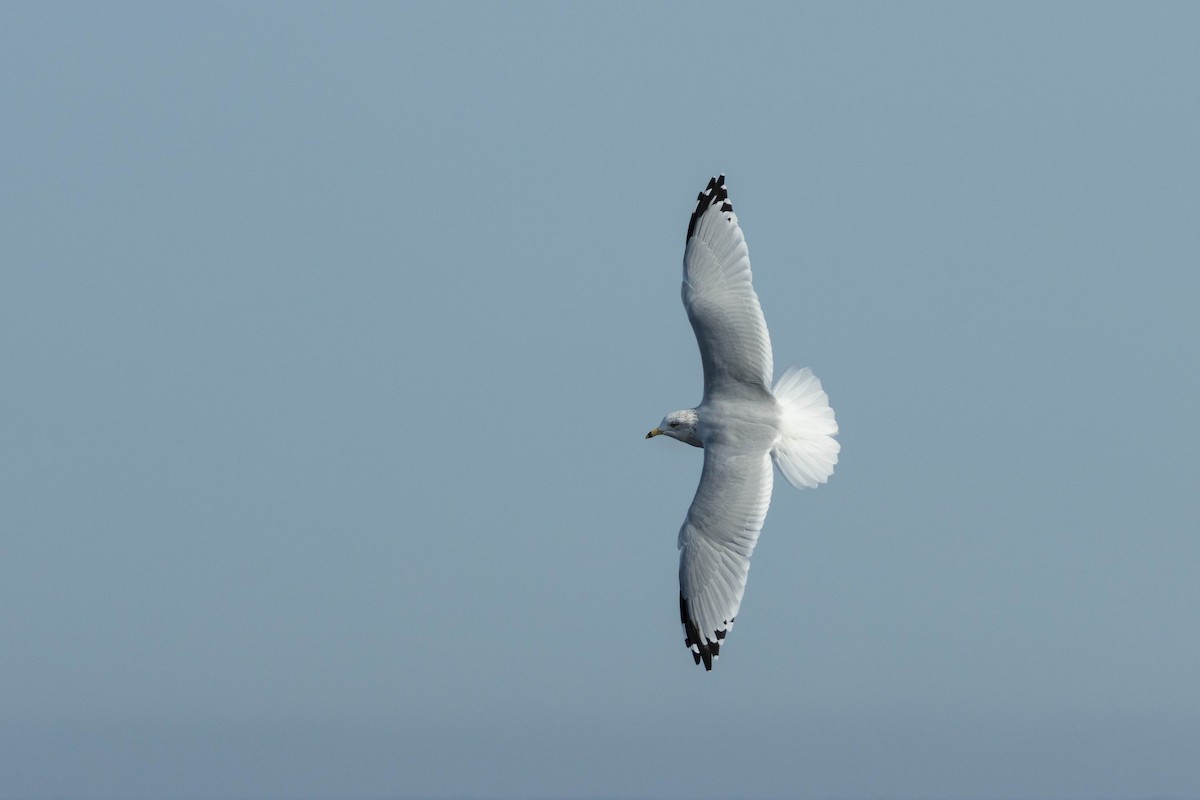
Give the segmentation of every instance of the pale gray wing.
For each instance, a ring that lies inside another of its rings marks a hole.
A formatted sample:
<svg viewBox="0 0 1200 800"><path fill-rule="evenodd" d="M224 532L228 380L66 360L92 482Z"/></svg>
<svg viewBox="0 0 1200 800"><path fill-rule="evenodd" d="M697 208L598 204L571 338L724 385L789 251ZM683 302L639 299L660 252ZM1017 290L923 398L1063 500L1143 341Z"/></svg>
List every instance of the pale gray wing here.
<svg viewBox="0 0 1200 800"><path fill-rule="evenodd" d="M772 462L768 452L737 451L730 445L705 447L704 467L698 488L679 535L680 561L680 612L687 645L698 665L702 660L710 671L738 611L746 583L750 561L770 503L773 479Z"/></svg>
<svg viewBox="0 0 1200 800"><path fill-rule="evenodd" d="M758 298L754 290L747 245L728 197L723 176L711 179L706 189L699 194L696 208L689 222L684 258L682 300L696 336L703 364L705 398L731 383L758 386L770 392L773 370L770 339Z"/></svg>

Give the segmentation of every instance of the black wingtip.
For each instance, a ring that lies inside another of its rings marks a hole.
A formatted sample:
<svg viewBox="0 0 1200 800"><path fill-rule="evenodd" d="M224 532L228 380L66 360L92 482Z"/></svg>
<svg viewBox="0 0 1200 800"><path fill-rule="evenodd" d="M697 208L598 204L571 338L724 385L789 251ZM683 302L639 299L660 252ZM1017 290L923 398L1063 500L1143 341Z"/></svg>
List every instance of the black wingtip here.
<svg viewBox="0 0 1200 800"><path fill-rule="evenodd" d="M728 193L725 184L725 175L721 174L710 179L705 189L698 194L696 207L690 219L685 241L692 237L699 219L709 206L720 203L721 212L732 212L733 208L728 199Z"/></svg>
<svg viewBox="0 0 1200 800"><path fill-rule="evenodd" d="M715 640L708 640L700 635L697 625L691 618L688 609L687 601L681 591L680 596L680 614L685 633L685 645L691 652L695 664L703 663L707 672L712 670L714 660L719 657L720 647L727 633L727 628L714 632ZM732 624L732 619L725 624Z"/></svg>

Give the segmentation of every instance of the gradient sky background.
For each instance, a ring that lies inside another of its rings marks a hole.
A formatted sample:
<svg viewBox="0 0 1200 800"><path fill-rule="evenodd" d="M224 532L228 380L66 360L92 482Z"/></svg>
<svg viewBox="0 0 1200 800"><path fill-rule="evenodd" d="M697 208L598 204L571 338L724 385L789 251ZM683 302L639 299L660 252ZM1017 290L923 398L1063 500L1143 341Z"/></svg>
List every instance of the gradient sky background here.
<svg viewBox="0 0 1200 800"><path fill-rule="evenodd" d="M0 449L0 798L847 798L1200 798L1200 7L1194 4L676 5L6 3L0 28ZM743 223L778 365L810 365L823 380L842 424L842 464L826 488L798 493L779 480L737 625L711 675L692 666L678 625L675 538L702 466L697 450L642 436L667 411L700 401L700 363L678 294L685 228L697 191L722 170Z"/></svg>

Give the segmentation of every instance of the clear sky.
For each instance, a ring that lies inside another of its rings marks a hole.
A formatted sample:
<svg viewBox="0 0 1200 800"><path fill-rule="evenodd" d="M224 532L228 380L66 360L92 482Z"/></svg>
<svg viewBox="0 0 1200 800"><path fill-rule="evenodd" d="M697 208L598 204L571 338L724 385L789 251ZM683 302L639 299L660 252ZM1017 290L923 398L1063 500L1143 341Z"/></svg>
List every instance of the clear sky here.
<svg viewBox="0 0 1200 800"><path fill-rule="evenodd" d="M1200 797L1200 12L1196 4L322 4L7 3L0 28L0 752L0 798L350 800L365 798L788 798L1121 800ZM702 465L698 450L642 436L667 411L700 401L700 360L678 296L684 233L696 193L722 170L746 234L778 367L807 364L823 379L841 424L842 462L827 487L798 493L779 479L737 624L712 674L692 666L678 622L675 539Z"/></svg>

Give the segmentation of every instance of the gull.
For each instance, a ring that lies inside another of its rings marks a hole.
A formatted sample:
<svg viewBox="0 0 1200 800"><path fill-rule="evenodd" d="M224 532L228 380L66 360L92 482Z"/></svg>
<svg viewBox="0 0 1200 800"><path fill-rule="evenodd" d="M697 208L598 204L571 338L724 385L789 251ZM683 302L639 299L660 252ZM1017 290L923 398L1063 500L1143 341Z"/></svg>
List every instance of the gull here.
<svg viewBox="0 0 1200 800"><path fill-rule="evenodd" d="M683 263L682 301L697 339L703 370L703 397L698 407L670 412L645 438L663 435L705 450L699 486L678 535L680 610L686 645L696 662L710 671L739 609L746 585L750 560L766 516L773 489L772 461L789 483L798 488L813 488L826 482L838 460L837 423L823 386L810 369L788 368L772 387L773 355L765 320L753 284L747 245L728 196L724 174L712 179L699 195L688 225Z"/></svg>

